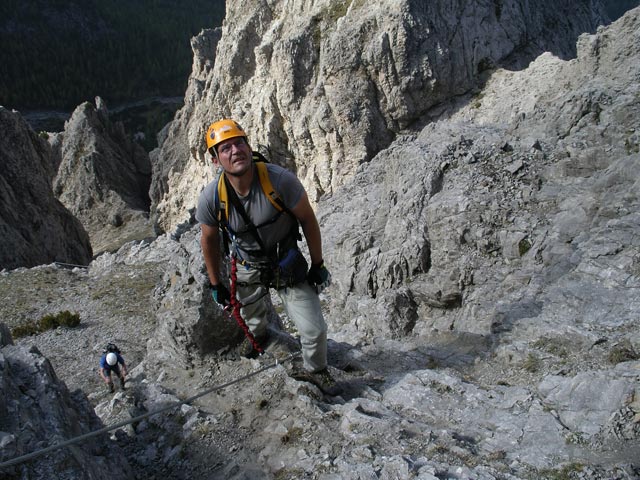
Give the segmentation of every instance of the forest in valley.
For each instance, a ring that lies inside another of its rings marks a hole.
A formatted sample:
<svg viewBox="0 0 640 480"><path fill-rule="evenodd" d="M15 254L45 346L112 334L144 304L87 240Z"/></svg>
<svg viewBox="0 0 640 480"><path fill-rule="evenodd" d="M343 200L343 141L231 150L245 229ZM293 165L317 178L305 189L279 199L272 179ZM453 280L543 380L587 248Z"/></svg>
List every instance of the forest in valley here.
<svg viewBox="0 0 640 480"><path fill-rule="evenodd" d="M190 38L204 28L214 28L221 25L225 12L225 0L1 0L0 5L0 105L20 110L70 110L84 101L91 101L98 95L111 105L157 96L183 96L192 62ZM640 0L605 0L607 12L612 19L638 4Z"/></svg>
<svg viewBox="0 0 640 480"><path fill-rule="evenodd" d="M192 63L191 38L204 28L214 28L221 25L226 10L223 0L3 0L0 4L0 63L2 70L0 77L0 105L16 109L51 109L70 110L84 101L93 101L97 94L110 105L155 96L183 96Z"/></svg>

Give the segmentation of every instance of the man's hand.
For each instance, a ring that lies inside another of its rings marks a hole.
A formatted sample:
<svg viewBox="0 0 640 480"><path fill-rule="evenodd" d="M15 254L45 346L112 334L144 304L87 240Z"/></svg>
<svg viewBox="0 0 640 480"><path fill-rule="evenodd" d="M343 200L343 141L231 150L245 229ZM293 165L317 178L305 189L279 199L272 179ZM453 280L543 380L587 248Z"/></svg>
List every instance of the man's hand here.
<svg viewBox="0 0 640 480"><path fill-rule="evenodd" d="M310 285L316 289L317 293L320 293L331 284L331 274L325 266L322 260L319 264L312 264L307 275L307 280Z"/></svg>
<svg viewBox="0 0 640 480"><path fill-rule="evenodd" d="M224 307L229 306L231 302L230 292L228 290L222 283L217 285L211 285L210 288L211 294L214 301Z"/></svg>

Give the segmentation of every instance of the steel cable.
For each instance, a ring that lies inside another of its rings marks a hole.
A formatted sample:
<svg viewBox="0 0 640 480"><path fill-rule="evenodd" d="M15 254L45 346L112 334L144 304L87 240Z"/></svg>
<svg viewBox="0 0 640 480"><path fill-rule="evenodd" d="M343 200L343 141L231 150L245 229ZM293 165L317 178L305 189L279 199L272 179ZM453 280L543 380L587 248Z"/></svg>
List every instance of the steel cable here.
<svg viewBox="0 0 640 480"><path fill-rule="evenodd" d="M5 462L0 463L0 469L19 464L53 451L110 431L142 420L149 417L175 408L184 404L189 404L199 398L215 391L220 390L255 376L280 364L291 360L299 356L302 352L295 352L290 354L281 361L276 361L257 370L248 374L223 384L212 387L184 400L175 402L153 411L148 412L125 421L120 422L89 433L78 436L55 445L20 456Z"/></svg>

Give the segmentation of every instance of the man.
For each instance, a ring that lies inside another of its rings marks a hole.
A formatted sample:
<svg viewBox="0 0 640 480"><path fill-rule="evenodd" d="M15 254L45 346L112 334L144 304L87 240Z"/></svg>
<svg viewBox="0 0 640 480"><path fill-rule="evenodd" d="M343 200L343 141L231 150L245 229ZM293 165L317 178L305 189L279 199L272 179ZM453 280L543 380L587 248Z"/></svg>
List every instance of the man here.
<svg viewBox="0 0 640 480"><path fill-rule="evenodd" d="M315 383L326 394L335 395L339 390L327 370L327 327L322 314L318 292L330 284L330 274L324 265L320 229L314 212L302 184L292 172L273 164L258 165L253 159L253 153L244 130L234 120L224 119L210 125L206 135L207 145L214 165L222 169L221 179L208 184L200 195L195 219L201 224L201 245L214 300L224 307L230 306L230 294L221 277L221 255L220 242L222 233L237 266L237 278L235 284L238 300L242 303L241 316L260 347L267 341L267 306L262 297L267 296L269 288L276 288L286 310L298 329L302 347L302 367L292 376ZM268 173L268 180L283 204L281 212L265 193L258 166ZM309 249L312 267L307 271L306 261L298 248L298 222L302 229ZM248 357L252 352L252 344L249 339L244 339L244 354ZM222 204L219 191L222 184L229 198Z"/></svg>
<svg viewBox="0 0 640 480"><path fill-rule="evenodd" d="M121 389L125 391L125 377L127 373L126 363L120 353L119 349L114 344L108 344L106 349L100 360L100 366L99 373L101 377L106 384L110 392L114 393L114 385L111 379L111 373L113 372L120 381Z"/></svg>

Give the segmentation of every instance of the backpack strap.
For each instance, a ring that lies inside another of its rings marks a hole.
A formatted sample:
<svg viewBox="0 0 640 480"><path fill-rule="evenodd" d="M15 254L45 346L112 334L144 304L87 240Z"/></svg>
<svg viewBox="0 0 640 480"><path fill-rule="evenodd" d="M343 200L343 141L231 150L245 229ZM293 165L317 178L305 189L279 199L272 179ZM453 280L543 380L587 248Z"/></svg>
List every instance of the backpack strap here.
<svg viewBox="0 0 640 480"><path fill-rule="evenodd" d="M217 187L214 193L214 203L218 224L222 232L224 252L229 255L229 247L230 241L227 221L229 217L228 196L224 174L222 171L217 178Z"/></svg>
<svg viewBox="0 0 640 480"><path fill-rule="evenodd" d="M220 224L226 224L229 217L229 211L228 192L223 171L218 176L217 184L217 188L214 194L214 204L216 209L216 213L217 219Z"/></svg>
<svg viewBox="0 0 640 480"><path fill-rule="evenodd" d="M287 213L291 213L280 196L275 190L270 180L266 163L260 161L255 164L257 168L260 184L265 195L275 208L280 212L286 211Z"/></svg>
<svg viewBox="0 0 640 480"><path fill-rule="evenodd" d="M299 230L299 223L297 218L289 208L285 204L281 197L274 188L269 177L267 165L264 161L258 161L256 165L262 190L277 211L287 213L292 218L293 222L291 233L298 241L303 240ZM261 154L257 154L263 158Z"/></svg>

